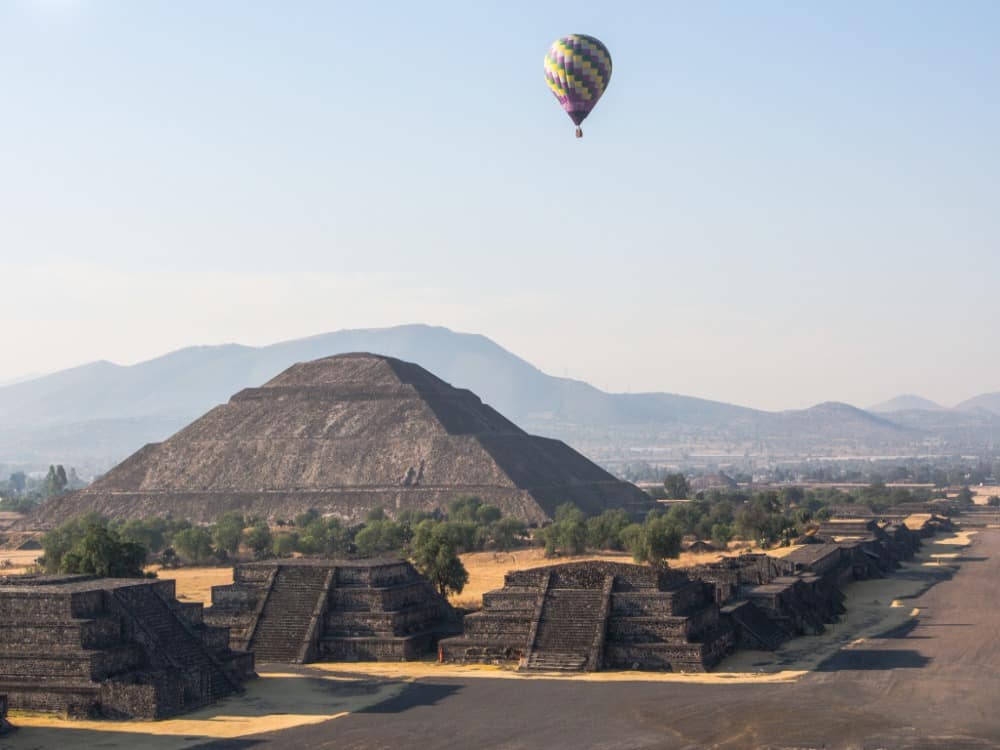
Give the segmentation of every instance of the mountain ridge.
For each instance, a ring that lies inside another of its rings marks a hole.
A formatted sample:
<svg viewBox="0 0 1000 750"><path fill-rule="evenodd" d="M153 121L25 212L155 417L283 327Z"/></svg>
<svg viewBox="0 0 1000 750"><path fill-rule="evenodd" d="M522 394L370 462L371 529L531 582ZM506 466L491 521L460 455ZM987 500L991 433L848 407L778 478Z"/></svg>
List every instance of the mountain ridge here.
<svg viewBox="0 0 1000 750"><path fill-rule="evenodd" d="M257 347L235 344L185 347L130 366L101 360L0 388L0 463L46 465L54 461L106 468L147 442L159 441L243 388L259 386L292 364L353 351L374 352L418 364L450 384L473 391L487 403L534 433L561 439L600 461L679 455L698 447L769 455L851 453L897 450L919 442L957 447L983 440L990 426L1000 429L1000 412L935 412L907 411L905 420L830 401L804 409L773 412L672 393L608 393L580 380L551 376L482 334L458 333L442 327L415 324L377 329L348 329Z"/></svg>

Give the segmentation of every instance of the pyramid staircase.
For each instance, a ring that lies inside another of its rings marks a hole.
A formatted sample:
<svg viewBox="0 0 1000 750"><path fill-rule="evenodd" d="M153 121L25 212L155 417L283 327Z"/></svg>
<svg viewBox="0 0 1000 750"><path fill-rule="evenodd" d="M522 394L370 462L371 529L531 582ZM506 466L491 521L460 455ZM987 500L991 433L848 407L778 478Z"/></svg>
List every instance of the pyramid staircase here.
<svg viewBox="0 0 1000 750"><path fill-rule="evenodd" d="M257 659L263 662L300 663L309 660L311 647L315 640L318 621L322 616L329 590L332 568L307 565L279 566L268 591L266 599L251 636L249 649L255 653Z"/></svg>
<svg viewBox="0 0 1000 750"><path fill-rule="evenodd" d="M559 588L548 588L545 593L534 639L526 659L526 669L544 671L582 671L594 668L594 650L601 647L607 616L607 593L601 589Z"/></svg>
<svg viewBox="0 0 1000 750"><path fill-rule="evenodd" d="M126 615L142 632L136 636L146 638L149 646L173 668L191 677L196 675L197 685L188 685L185 689L185 707L208 703L234 693L243 692L243 688L239 681L228 673L224 666L212 653L195 631L196 626L188 621L182 614L169 605L153 587L134 587L129 589L113 591L113 595Z"/></svg>

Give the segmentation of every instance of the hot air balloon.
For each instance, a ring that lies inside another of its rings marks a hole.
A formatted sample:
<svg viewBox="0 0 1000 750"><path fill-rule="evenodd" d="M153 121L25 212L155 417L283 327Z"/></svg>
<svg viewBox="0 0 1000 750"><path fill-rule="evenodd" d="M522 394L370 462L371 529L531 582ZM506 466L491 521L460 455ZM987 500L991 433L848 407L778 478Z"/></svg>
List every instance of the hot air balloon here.
<svg viewBox="0 0 1000 750"><path fill-rule="evenodd" d="M596 38L581 34L572 34L554 42L545 57L544 68L546 81L562 107L577 126L576 138L582 137L581 123L590 113L606 89L612 73L612 62L610 54L604 44Z"/></svg>

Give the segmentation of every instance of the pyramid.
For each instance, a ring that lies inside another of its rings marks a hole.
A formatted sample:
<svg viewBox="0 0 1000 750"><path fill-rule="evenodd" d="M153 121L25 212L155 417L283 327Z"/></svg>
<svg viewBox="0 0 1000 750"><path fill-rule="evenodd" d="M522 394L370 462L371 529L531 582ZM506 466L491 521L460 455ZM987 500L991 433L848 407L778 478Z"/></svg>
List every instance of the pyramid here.
<svg viewBox="0 0 1000 750"><path fill-rule="evenodd" d="M231 509L271 519L288 518L312 508L356 523L378 506L392 514L406 509L432 511L463 495L474 495L529 523L549 520L559 505L570 501L589 514L620 507L636 514L650 508L649 497L635 486L619 480L560 441L529 435L467 390L455 388L415 364L380 355L355 352L294 365L261 387L244 389L162 443L148 444L87 488L45 503L34 520L46 527L91 510L113 518L140 518L170 514L197 522L210 521Z"/></svg>

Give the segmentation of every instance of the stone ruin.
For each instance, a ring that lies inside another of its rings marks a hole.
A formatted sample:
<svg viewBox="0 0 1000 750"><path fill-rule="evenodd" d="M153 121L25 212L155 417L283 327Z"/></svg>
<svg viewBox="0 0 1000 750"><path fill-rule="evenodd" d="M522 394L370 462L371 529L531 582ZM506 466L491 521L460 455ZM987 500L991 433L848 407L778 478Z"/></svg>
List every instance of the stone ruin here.
<svg viewBox="0 0 1000 750"><path fill-rule="evenodd" d="M242 680L254 676L253 655L229 649L227 631L204 625L201 605L177 601L173 581L141 579L96 579L85 576L11 576L0 580L0 692L6 695L11 709L56 712L73 717L100 715L118 718L155 719L180 713L242 690Z"/></svg>
<svg viewBox="0 0 1000 750"><path fill-rule="evenodd" d="M504 588L484 594L482 611L465 616L463 635L441 641L441 659L457 662L519 662L524 669L591 670L610 667L702 672L715 664L733 647L772 651L793 637L820 633L845 612L843 586L851 581L885 576L902 560L910 559L921 544L918 533L909 530L905 524L843 518L825 528L836 540L803 545L782 558L763 554L743 554L678 572L617 563L589 562L557 565L507 573Z"/></svg>
<svg viewBox="0 0 1000 750"><path fill-rule="evenodd" d="M709 586L678 572L622 563L584 562L549 566L506 573L504 588L483 594L483 610L464 617L464 635L441 641L440 656L445 661L468 663L518 662L527 670L589 671L612 668L702 672L716 664L734 646L734 632L728 622L721 620Z"/></svg>
<svg viewBox="0 0 1000 750"><path fill-rule="evenodd" d="M436 511L461 495L473 495L528 523L550 521L558 505L569 501L590 515L622 507L637 516L653 508L653 500L635 485L621 481L561 441L530 435L469 392L452 386L417 365L375 354L345 354L294 365L260 387L245 389L161 443L147 445L83 490L58 497L42 505L29 521L34 528L47 528L92 510L108 518L149 518L167 513L196 522L211 522L228 510L270 519L289 518L312 509L358 524L376 507L393 515L402 510Z"/></svg>
<svg viewBox="0 0 1000 750"><path fill-rule="evenodd" d="M407 562L399 560L349 560L291 559L239 564L234 569L234 584L212 588L212 606L205 611L206 622L228 629L231 647L252 651L259 662L302 663L319 660L351 661L412 659L430 651L442 635L455 632L455 614L445 599Z"/></svg>

